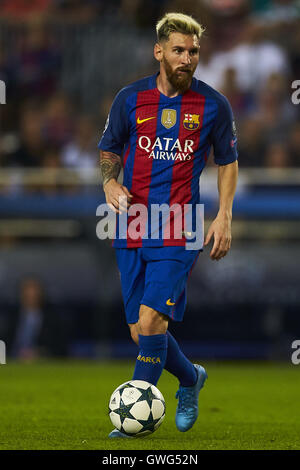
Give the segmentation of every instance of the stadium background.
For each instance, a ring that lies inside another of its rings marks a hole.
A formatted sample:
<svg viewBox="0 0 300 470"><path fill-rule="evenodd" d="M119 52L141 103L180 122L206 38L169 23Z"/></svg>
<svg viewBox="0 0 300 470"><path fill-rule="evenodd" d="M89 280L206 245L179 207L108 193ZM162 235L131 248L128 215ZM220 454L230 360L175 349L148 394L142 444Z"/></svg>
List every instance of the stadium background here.
<svg viewBox="0 0 300 470"><path fill-rule="evenodd" d="M6 342L8 358L30 361L38 357L57 357L105 359L136 356L136 346L131 343L125 322L118 272L110 241L99 241L96 236L96 208L104 199L98 162L97 142L100 138L111 102L116 92L125 85L157 70L152 51L155 39L154 23L166 11L180 11L192 15L207 27L201 45L200 63L195 75L226 95L232 106L237 122L240 176L233 212L233 241L230 253L219 263L210 261L208 249L200 257L188 284L188 303L184 323L169 326L188 355L205 359L261 359L290 361L292 340L300 339L300 280L298 263L300 252L300 106L292 103L292 82L300 79L300 2L289 0L187 0L183 1L149 0L36 0L31 2L0 0L0 79L6 83L6 104L0 104L0 338ZM201 193L205 208L206 225L214 218L217 208L216 167L211 156L201 178Z"/></svg>

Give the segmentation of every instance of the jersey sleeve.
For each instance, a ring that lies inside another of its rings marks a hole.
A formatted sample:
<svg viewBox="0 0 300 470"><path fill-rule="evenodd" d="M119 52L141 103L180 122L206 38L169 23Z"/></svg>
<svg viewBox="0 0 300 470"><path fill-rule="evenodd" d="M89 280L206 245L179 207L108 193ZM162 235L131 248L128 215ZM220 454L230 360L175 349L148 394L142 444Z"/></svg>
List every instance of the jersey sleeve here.
<svg viewBox="0 0 300 470"><path fill-rule="evenodd" d="M231 107L227 99L223 95L218 104L218 111L215 123L211 133L211 139L214 150L214 160L217 165L226 165L233 162L238 159L237 144L237 137L235 123Z"/></svg>
<svg viewBox="0 0 300 470"><path fill-rule="evenodd" d="M103 134L99 142L98 147L99 149L111 152L121 156L123 151L124 146L129 138L129 129L128 118L126 110L126 99L127 95L123 88L117 95L114 100L109 113L105 126Z"/></svg>

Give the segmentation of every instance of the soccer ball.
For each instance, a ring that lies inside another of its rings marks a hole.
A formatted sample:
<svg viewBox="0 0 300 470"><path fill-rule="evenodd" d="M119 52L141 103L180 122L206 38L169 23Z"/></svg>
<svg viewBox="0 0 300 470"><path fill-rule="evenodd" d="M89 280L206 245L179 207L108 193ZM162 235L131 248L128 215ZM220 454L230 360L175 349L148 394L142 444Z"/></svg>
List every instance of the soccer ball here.
<svg viewBox="0 0 300 470"><path fill-rule="evenodd" d="M164 398L160 391L154 385L142 380L131 380L121 385L113 392L109 401L109 414L112 424L120 431L128 435L138 437L150 434L157 430L163 421L165 416L165 403Z"/></svg>

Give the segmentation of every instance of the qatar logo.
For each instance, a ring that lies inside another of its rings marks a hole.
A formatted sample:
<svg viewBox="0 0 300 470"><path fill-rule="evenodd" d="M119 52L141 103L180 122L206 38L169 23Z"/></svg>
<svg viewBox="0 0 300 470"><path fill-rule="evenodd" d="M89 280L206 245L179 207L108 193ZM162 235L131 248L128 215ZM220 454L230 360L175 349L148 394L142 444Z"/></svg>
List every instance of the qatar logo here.
<svg viewBox="0 0 300 470"><path fill-rule="evenodd" d="M148 154L148 158L164 160L178 160L182 161L191 160L193 152L194 141L190 139L181 140L168 137L162 137L164 138L157 137L153 144L152 140L147 136L140 136L138 143L138 148L147 152Z"/></svg>

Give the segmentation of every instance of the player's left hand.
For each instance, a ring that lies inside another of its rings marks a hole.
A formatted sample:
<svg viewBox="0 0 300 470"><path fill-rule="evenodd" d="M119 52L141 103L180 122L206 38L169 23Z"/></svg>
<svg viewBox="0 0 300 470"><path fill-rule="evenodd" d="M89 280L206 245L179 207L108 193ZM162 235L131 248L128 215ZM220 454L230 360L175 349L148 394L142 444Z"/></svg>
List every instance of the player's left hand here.
<svg viewBox="0 0 300 470"><path fill-rule="evenodd" d="M210 259L218 261L226 255L230 249L232 237L231 236L231 217L224 215L219 214L210 226L204 242L204 246L207 246L213 237L214 241L212 249L210 253Z"/></svg>

